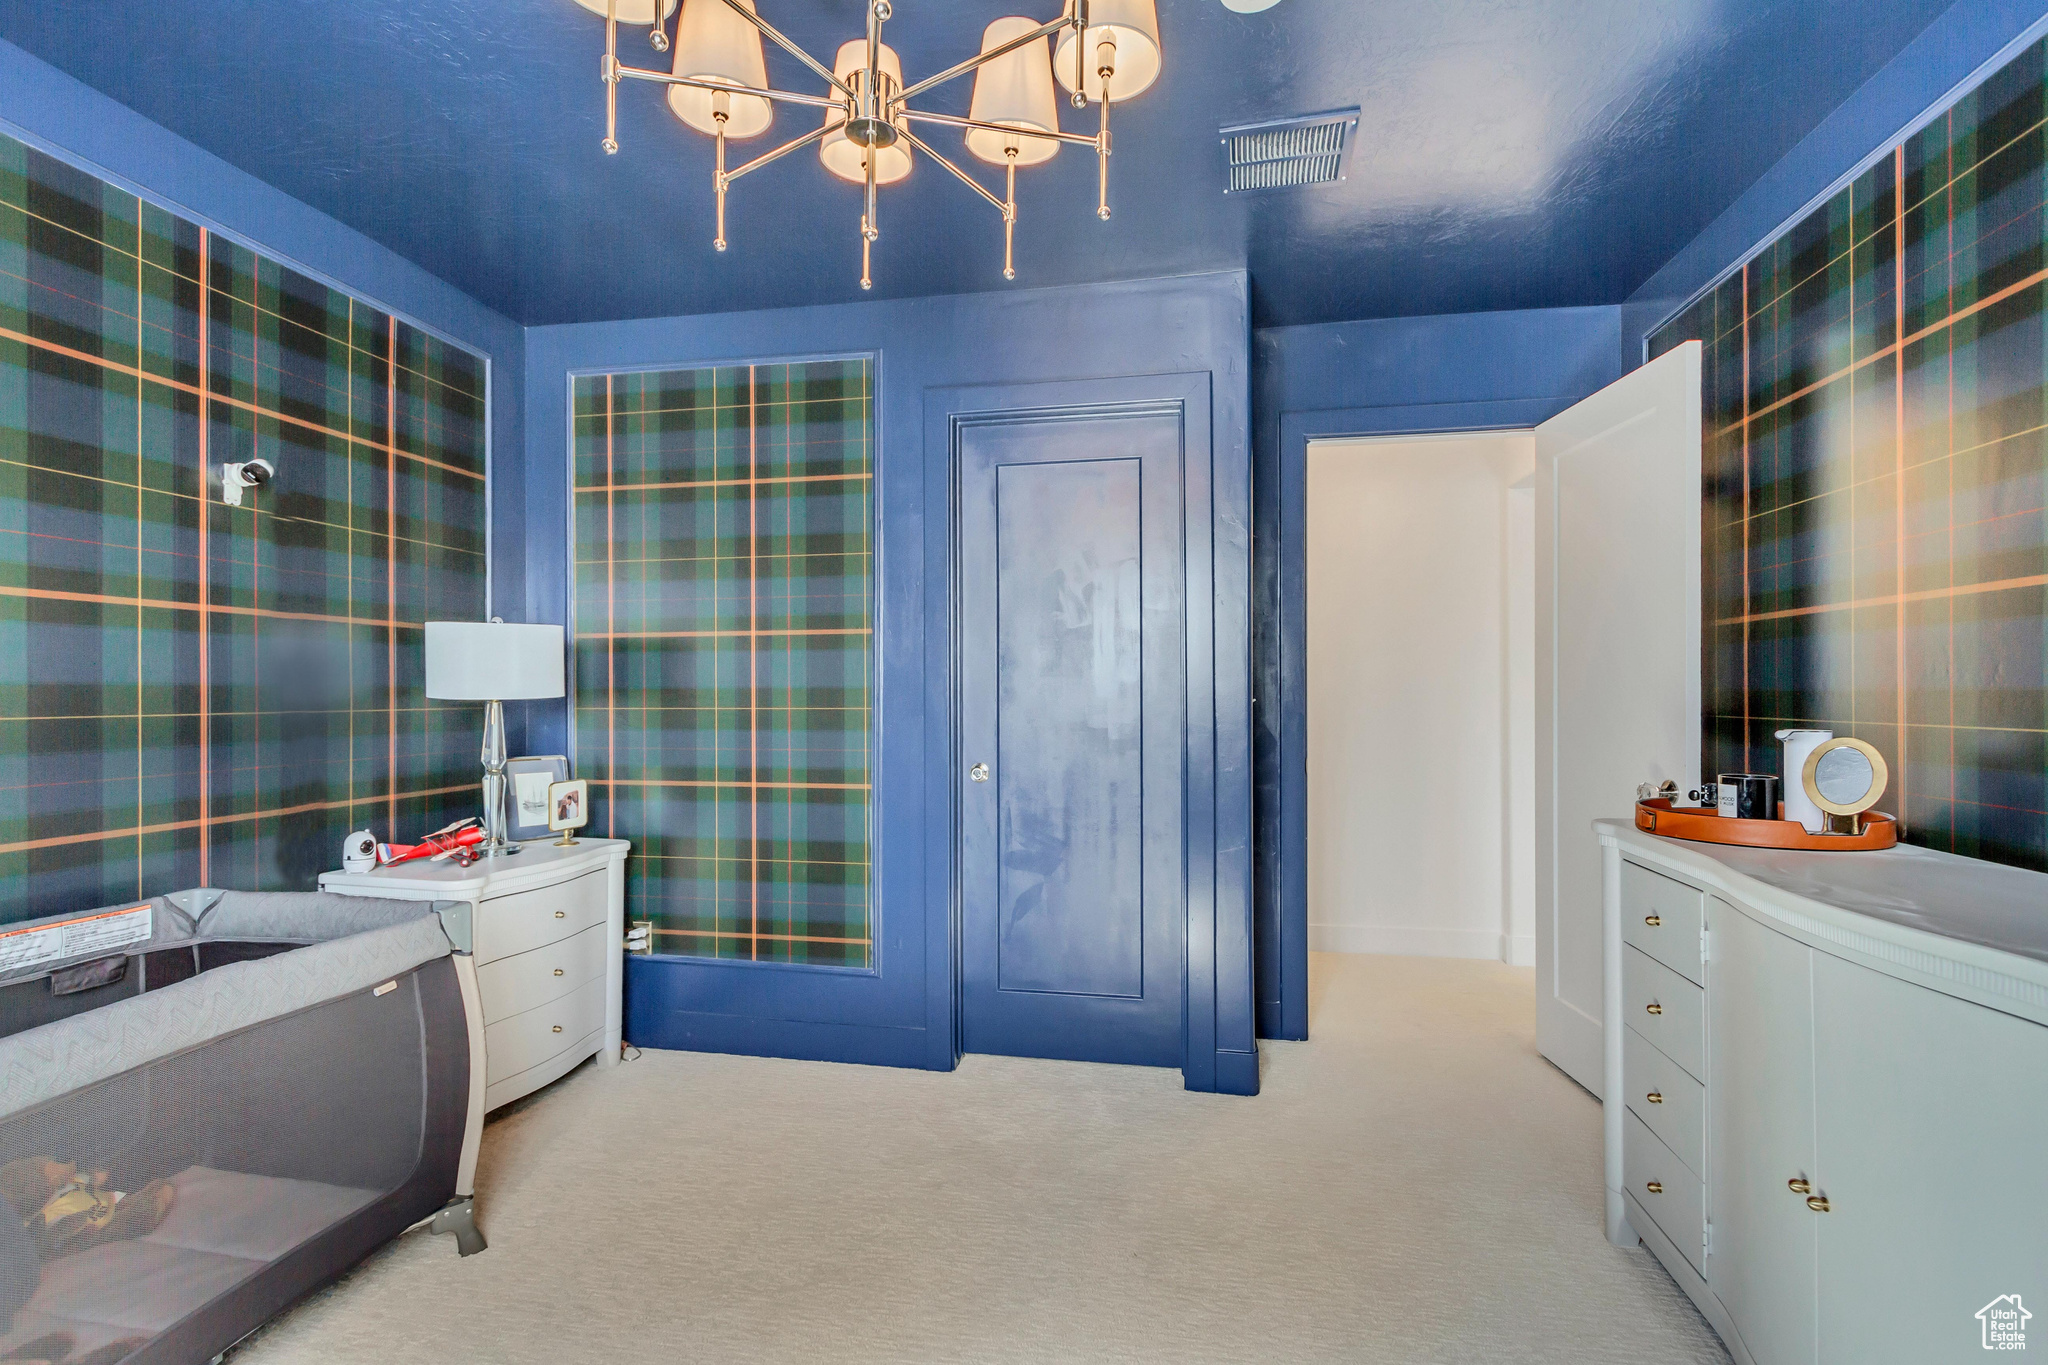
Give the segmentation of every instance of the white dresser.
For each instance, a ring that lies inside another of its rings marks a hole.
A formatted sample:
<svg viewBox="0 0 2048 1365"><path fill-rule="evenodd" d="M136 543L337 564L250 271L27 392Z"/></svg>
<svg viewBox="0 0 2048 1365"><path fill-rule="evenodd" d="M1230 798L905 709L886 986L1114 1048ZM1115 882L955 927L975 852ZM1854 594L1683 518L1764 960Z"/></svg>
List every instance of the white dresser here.
<svg viewBox="0 0 2048 1365"><path fill-rule="evenodd" d="M1598 821L1604 871L1607 1233L1613 1242L1652 1250L1745 1365L1909 1365L1983 1358L1986 1336L2015 1297L2042 1325L2030 1345L2048 1347L2048 876L1905 846L1881 853L1819 854L1693 844L1646 835L1619 821Z"/></svg>
<svg viewBox="0 0 2048 1365"><path fill-rule="evenodd" d="M322 890L404 899L469 901L473 907L473 953L487 1067L481 1105L490 1110L552 1082L595 1053L603 1065L617 1062L622 1041L623 877L628 841L584 838L570 848L539 840L525 843L516 855L480 861L466 869L452 863L412 862L358 874L331 872L319 878Z"/></svg>

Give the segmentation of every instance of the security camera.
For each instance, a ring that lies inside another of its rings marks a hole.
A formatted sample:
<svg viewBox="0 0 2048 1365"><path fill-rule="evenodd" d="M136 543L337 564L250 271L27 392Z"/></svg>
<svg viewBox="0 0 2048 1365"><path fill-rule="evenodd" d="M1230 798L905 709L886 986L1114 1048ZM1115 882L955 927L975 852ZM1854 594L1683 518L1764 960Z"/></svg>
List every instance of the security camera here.
<svg viewBox="0 0 2048 1365"><path fill-rule="evenodd" d="M222 500L226 506L242 506L244 489L259 488L267 485L275 475L274 465L264 459L258 458L242 463L225 463L221 466Z"/></svg>

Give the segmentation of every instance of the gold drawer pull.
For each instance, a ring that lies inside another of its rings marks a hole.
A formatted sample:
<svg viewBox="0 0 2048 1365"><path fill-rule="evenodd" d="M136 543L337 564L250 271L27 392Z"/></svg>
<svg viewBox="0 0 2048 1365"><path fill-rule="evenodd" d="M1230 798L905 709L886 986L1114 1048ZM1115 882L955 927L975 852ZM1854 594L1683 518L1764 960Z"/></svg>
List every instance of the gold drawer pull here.
<svg viewBox="0 0 2048 1365"><path fill-rule="evenodd" d="M552 1033L559 1034L563 1032L563 1026L559 1025L555 1025L552 1029Z"/></svg>
<svg viewBox="0 0 2048 1365"><path fill-rule="evenodd" d="M1811 1192L1811 1185L1808 1180L1801 1178L1793 1178L1787 1181L1788 1190L1793 1193L1805 1196Z"/></svg>
<svg viewBox="0 0 2048 1365"><path fill-rule="evenodd" d="M1660 1091L1652 1091L1647 1094L1646 1098L1649 1103L1655 1104L1659 1104L1663 1103L1663 1097Z"/></svg>
<svg viewBox="0 0 2048 1365"><path fill-rule="evenodd" d="M557 910L554 914L555 919L566 919L566 912L562 910Z"/></svg>
<svg viewBox="0 0 2048 1365"><path fill-rule="evenodd" d="M1657 927L1661 926L1661 917L1657 915L1653 914L1645 917L1645 924L1650 927Z"/></svg>
<svg viewBox="0 0 2048 1365"><path fill-rule="evenodd" d="M1808 1207L1815 1212L1825 1213L1830 1211L1830 1205L1828 1199L1824 1196L1809 1196L1806 1201Z"/></svg>
<svg viewBox="0 0 2048 1365"><path fill-rule="evenodd" d="M564 970L559 968L553 969L553 975L558 978L564 976Z"/></svg>
<svg viewBox="0 0 2048 1365"><path fill-rule="evenodd" d="M1648 1014L1660 1016L1663 1012L1663 1007L1658 1003L1651 1003L1645 1006Z"/></svg>
<svg viewBox="0 0 2048 1365"><path fill-rule="evenodd" d="M1650 1193L1655 1194L1659 1194L1663 1193L1663 1186L1661 1182L1657 1181L1651 1181L1646 1183L1646 1190Z"/></svg>

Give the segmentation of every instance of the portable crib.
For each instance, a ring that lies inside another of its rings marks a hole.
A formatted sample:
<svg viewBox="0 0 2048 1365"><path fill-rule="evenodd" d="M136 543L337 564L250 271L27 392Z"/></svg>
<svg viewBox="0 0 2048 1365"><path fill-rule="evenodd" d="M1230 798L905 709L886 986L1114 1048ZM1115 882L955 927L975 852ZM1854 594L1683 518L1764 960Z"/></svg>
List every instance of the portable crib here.
<svg viewBox="0 0 2048 1365"><path fill-rule="evenodd" d="M465 904L431 904L334 895L192 891L101 912L0 928L0 1355L67 1365L207 1361L309 1291L335 1279L399 1232L429 1217L468 1252L482 1249L469 1204L482 1117L482 1037Z"/></svg>

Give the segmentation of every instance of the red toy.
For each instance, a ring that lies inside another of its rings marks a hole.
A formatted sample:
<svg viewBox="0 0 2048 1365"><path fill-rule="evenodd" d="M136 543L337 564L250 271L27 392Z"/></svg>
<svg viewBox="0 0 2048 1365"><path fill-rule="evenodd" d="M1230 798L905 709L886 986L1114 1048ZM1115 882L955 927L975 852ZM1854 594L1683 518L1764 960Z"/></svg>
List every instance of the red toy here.
<svg viewBox="0 0 2048 1365"><path fill-rule="evenodd" d="M445 827L414 845L407 846L378 843L376 860L381 867L422 858L444 860L453 857L468 859L468 850L484 841L486 835L477 818L472 817Z"/></svg>

